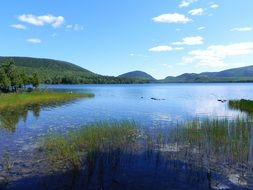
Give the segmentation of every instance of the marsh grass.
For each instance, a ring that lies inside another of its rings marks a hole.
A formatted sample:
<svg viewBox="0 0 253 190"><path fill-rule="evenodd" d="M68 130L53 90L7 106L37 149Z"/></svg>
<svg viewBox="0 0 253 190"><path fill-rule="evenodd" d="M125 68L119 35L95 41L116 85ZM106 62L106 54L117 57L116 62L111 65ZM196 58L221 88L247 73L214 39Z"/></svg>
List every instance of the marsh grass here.
<svg viewBox="0 0 253 190"><path fill-rule="evenodd" d="M14 163L15 162L11 161L11 159L8 153L4 153L3 158L3 163L4 169L8 172L10 172L12 169L14 165Z"/></svg>
<svg viewBox="0 0 253 190"><path fill-rule="evenodd" d="M137 137L138 131L135 123L131 122L123 121L125 122L102 122L88 125L84 126L79 129L75 131L60 135L54 134L49 135L43 139L41 145L41 149L45 155L47 159L54 168L63 167L74 169L78 169L82 166L83 162L87 161L89 166L93 165L94 157L98 154L107 153L111 153L115 151L123 151L132 146L135 142Z"/></svg>
<svg viewBox="0 0 253 190"><path fill-rule="evenodd" d="M249 113L253 113L253 101L251 100L242 99L240 100L229 100L228 104L230 109L233 109L243 111Z"/></svg>
<svg viewBox="0 0 253 190"><path fill-rule="evenodd" d="M101 182L106 175L113 175L114 168L120 168L120 164L124 166L130 162L134 164L133 168L138 166L138 162L134 163L134 158L141 159L141 162L154 163L157 168L162 167L169 161L182 161L197 168L203 168L207 171L209 176L216 172L225 176L227 176L235 171L243 178L248 176L252 176L253 164L253 122L249 119L238 118L233 120L225 119L209 119L201 120L197 119L189 122L179 123L174 128L166 129L156 129L149 131L141 128L132 122L102 122L84 126L77 130L63 134L52 134L47 136L42 140L40 148L42 152L52 169L60 170L64 168L68 170L77 171L86 171L87 180L101 176Z"/></svg>
<svg viewBox="0 0 253 190"><path fill-rule="evenodd" d="M169 130L169 133L163 132L155 134L144 134L142 138L137 138L140 133L139 128L134 122L112 122L108 123L104 122L84 126L76 131L70 132L60 135L49 135L43 139L41 146L48 160L54 165L63 165L74 168L79 168L85 159L91 161L97 153L108 153L116 151L124 152L126 149L132 150L137 149L152 154L158 150L162 150L170 152L181 152L181 155L192 155L197 152L197 156L201 159L206 158L221 163L225 162L231 164L247 164L253 162L253 124L251 120L238 118L233 120L225 119L216 119L194 120L183 124L179 124L174 128ZM177 159L182 159L178 157Z"/></svg>
<svg viewBox="0 0 253 190"><path fill-rule="evenodd" d="M170 138L175 140L178 143L187 145L187 149L188 153L192 153L194 149L198 151L200 158L207 158L216 162L223 163L229 163L230 165L245 164L252 163L253 137L253 124L251 120L247 119L238 118L233 120L225 119L216 119L196 120L180 125L175 129L171 131Z"/></svg>
<svg viewBox="0 0 253 190"><path fill-rule="evenodd" d="M28 92L16 93L0 94L0 110L6 108L10 109L11 108L15 108L19 106L27 106L35 104L43 104L59 102L72 100L73 99L87 97L91 97L95 96L93 94L77 93L71 93L61 92L49 91L37 90L39 91Z"/></svg>

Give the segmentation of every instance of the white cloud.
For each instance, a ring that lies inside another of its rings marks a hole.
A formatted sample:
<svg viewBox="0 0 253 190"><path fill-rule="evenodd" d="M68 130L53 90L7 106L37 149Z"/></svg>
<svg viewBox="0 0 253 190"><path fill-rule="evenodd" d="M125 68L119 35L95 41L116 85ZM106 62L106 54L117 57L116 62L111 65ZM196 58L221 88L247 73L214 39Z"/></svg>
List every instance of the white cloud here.
<svg viewBox="0 0 253 190"><path fill-rule="evenodd" d="M173 49L171 46L163 45L159 46L157 46L149 49L149 51L154 52L166 52L174 50Z"/></svg>
<svg viewBox="0 0 253 190"><path fill-rule="evenodd" d="M205 30L207 28L203 26L200 27L198 27L197 30Z"/></svg>
<svg viewBox="0 0 253 190"><path fill-rule="evenodd" d="M247 32L252 31L252 28L250 27L243 27L241 28L234 28L229 31L233 31L242 32Z"/></svg>
<svg viewBox="0 0 253 190"><path fill-rule="evenodd" d="M179 5L179 7L183 8L181 7L187 7L191 4L198 1L199 0L182 0L182 1Z"/></svg>
<svg viewBox="0 0 253 190"><path fill-rule="evenodd" d="M198 9L193 9L188 12L190 14L194 16L198 16L203 14L204 10L201 8L196 8Z"/></svg>
<svg viewBox="0 0 253 190"><path fill-rule="evenodd" d="M173 50L184 50L184 47L174 47Z"/></svg>
<svg viewBox="0 0 253 190"><path fill-rule="evenodd" d="M40 39L36 38L31 38L27 39L27 42L35 44L38 44L42 42Z"/></svg>
<svg viewBox="0 0 253 190"><path fill-rule="evenodd" d="M159 16L155 17L152 19L154 22L163 23L187 23L191 21L191 19L190 19L184 15L177 13L171 13L173 14L167 13L169 14L163 14Z"/></svg>
<svg viewBox="0 0 253 190"><path fill-rule="evenodd" d="M217 4L212 4L210 7L214 9L219 8L219 5Z"/></svg>
<svg viewBox="0 0 253 190"><path fill-rule="evenodd" d="M50 15L45 15L37 16L30 14L23 14L18 17L18 19L22 22L28 23L37 26L44 26L45 24L49 24L54 27L56 28L61 26L64 22L64 20L65 20L63 16L55 16L48 14Z"/></svg>
<svg viewBox="0 0 253 190"><path fill-rule="evenodd" d="M227 45L213 45L204 50L198 50L190 51L187 56L183 58L183 63L193 63L197 66L219 67L223 67L228 65L225 63L225 59L232 56L237 56L251 54L253 53L253 42L245 42L243 43L238 43Z"/></svg>
<svg viewBox="0 0 253 190"><path fill-rule="evenodd" d="M162 46L157 46L149 49L150 52L167 52L175 50L182 50L185 48L181 47L175 47L175 48L170 46L164 45L160 45Z"/></svg>
<svg viewBox="0 0 253 190"><path fill-rule="evenodd" d="M174 45L199 45L203 44L203 37L199 36L193 36L189 37L186 37L181 40L183 41L177 42L171 43Z"/></svg>
<svg viewBox="0 0 253 190"><path fill-rule="evenodd" d="M25 30L26 28L27 27L21 24L14 24L9 26L11 26L11 27L16 29Z"/></svg>
<svg viewBox="0 0 253 190"><path fill-rule="evenodd" d="M71 29L75 31L80 31L84 30L84 27L78 24L72 24L74 25L70 24L72 25L67 25L66 28L67 30L71 30Z"/></svg>

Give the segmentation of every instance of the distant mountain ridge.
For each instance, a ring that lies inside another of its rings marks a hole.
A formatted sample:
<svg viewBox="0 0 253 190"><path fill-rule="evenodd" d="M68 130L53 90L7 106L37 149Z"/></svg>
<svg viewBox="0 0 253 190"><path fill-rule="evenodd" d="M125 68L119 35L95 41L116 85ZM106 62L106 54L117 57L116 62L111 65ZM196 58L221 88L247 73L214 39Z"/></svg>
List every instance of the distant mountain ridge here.
<svg viewBox="0 0 253 190"><path fill-rule="evenodd" d="M253 66L249 66L237 68L229 69L218 72L203 72L198 74L194 73L185 73L181 75L175 77L173 76L169 76L161 80L157 80L149 74L142 71L134 71L123 74L117 77L100 75L83 68L72 63L57 60L40 58L22 57L0 57L0 64L4 63L5 61L10 60L14 61L15 65L22 71L28 74L34 73L34 72L38 73L41 82L48 84L61 84L59 83L68 84L109 84L150 83L199 83L222 82L253 82Z"/></svg>
<svg viewBox="0 0 253 190"><path fill-rule="evenodd" d="M129 72L118 76L119 77L125 78L140 79L151 81L155 81L156 79L150 75L142 71L131 71L133 72Z"/></svg>
<svg viewBox="0 0 253 190"><path fill-rule="evenodd" d="M208 82L253 82L253 66L248 66L244 67L229 69L218 72L204 72L199 74L193 73L187 73L174 77L169 76L162 80L160 80L160 82L169 83L177 82L182 83L186 83L193 82L191 83L197 82L195 83Z"/></svg>

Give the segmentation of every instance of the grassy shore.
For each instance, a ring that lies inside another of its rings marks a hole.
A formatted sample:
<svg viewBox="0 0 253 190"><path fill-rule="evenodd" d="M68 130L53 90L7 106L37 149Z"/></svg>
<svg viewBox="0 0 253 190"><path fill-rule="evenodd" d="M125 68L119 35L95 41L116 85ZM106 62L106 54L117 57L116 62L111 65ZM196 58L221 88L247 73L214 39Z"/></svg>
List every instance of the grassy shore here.
<svg viewBox="0 0 253 190"><path fill-rule="evenodd" d="M78 98L89 97L93 97L94 95L93 94L77 93L56 92L53 91L36 91L32 92L14 93L3 94L0 94L0 109L9 108L20 106L32 105L35 104L52 103L64 101L66 101Z"/></svg>

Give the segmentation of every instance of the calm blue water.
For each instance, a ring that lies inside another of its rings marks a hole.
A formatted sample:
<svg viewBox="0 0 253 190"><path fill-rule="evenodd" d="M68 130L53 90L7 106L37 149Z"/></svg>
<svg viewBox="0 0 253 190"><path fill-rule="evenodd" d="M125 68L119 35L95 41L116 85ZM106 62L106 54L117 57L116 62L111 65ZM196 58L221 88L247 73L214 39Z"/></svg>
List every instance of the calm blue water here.
<svg viewBox="0 0 253 190"><path fill-rule="evenodd" d="M28 159L38 140L44 135L51 131L65 132L86 124L100 121L129 120L134 121L143 127L156 128L171 126L172 123L193 119L197 117L203 118L208 117L225 117L232 118L245 116L245 114L234 110L229 109L227 103L220 103L217 99L253 99L253 84L142 84L138 85L50 85L45 87L52 90L58 90L70 92L86 92L95 94L95 98L85 98L64 104L47 107L33 107L21 109L7 110L4 112L0 112L0 161L6 151L10 156L16 160ZM152 100L151 98L162 99L160 100Z"/></svg>
<svg viewBox="0 0 253 190"><path fill-rule="evenodd" d="M132 120L145 127L158 127L168 126L171 122L175 123L181 121L198 117L205 117L209 116L216 117L233 117L242 116L245 114L232 110L228 108L227 103L218 102L217 99L253 99L253 84L141 84L139 85L50 85L45 87L49 89L82 92L87 92L96 94L94 98L86 98L63 105L51 107L41 108L35 114L31 111L27 111L27 115L18 113L21 115L16 124L14 123L13 130L0 129L0 142L6 140L6 135L8 140L13 142L18 141L23 141L25 137L30 138L35 138L43 134L49 130L65 131L66 129L75 127L92 122L108 120ZM0 117L2 123L5 119L3 113ZM160 101L150 99L152 98L165 99Z"/></svg>

